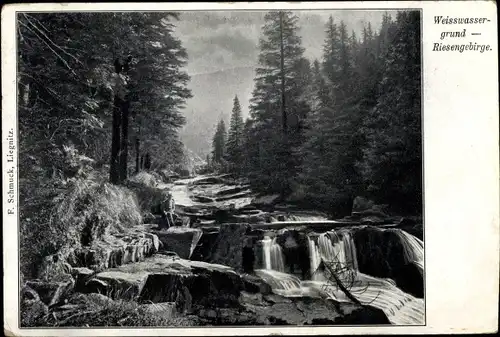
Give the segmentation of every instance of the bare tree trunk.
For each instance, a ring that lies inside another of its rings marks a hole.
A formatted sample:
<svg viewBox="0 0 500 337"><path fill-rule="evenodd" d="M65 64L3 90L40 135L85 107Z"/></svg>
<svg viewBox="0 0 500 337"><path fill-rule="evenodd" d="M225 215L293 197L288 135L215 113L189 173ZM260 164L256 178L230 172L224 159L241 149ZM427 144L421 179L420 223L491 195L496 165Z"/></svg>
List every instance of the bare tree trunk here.
<svg viewBox="0 0 500 337"><path fill-rule="evenodd" d="M136 136L135 143L136 161L136 166L135 170L136 174L139 173L141 167L140 166L140 141L138 136Z"/></svg>
<svg viewBox="0 0 500 337"><path fill-rule="evenodd" d="M121 114L121 102L120 98L115 95L114 100L113 106L112 127L112 136L111 151L110 174L110 182L113 184L118 184L120 180L120 174L119 170L120 166L119 158L120 146L120 136Z"/></svg>
<svg viewBox="0 0 500 337"><path fill-rule="evenodd" d="M146 153L144 161L144 167L146 170L150 170L151 168L151 157L149 153Z"/></svg>
<svg viewBox="0 0 500 337"><path fill-rule="evenodd" d="M122 101L121 122L121 142L120 157L119 161L120 165L120 172L119 176L120 178L120 182L124 182L127 178L128 160L128 132L129 110L129 102L127 97L123 103Z"/></svg>

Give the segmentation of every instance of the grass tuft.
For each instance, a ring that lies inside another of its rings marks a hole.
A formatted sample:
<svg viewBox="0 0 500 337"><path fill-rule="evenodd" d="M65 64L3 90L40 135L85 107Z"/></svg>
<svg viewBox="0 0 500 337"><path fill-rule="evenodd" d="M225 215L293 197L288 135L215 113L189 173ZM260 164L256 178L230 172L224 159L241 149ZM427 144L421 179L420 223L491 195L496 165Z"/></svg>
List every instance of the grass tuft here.
<svg viewBox="0 0 500 337"><path fill-rule="evenodd" d="M47 311L40 310L35 313L22 310L22 327L98 327L102 326L113 327L119 326L142 327L148 326L155 327L163 327L196 326L200 324L196 317L171 315L164 313L156 313L148 312L144 306L135 301L117 300L113 300L101 294L79 294L70 299L66 310Z"/></svg>
<svg viewBox="0 0 500 337"><path fill-rule="evenodd" d="M142 213L142 214L146 215L153 212L153 208L159 204L161 197L162 189L158 188L160 181L159 175L148 172L143 171L132 177L126 182L126 186L135 193L139 202L139 207Z"/></svg>
<svg viewBox="0 0 500 337"><path fill-rule="evenodd" d="M67 183L66 188L44 204L46 208L41 211L49 214L41 221L25 220L22 224L22 241L21 252L23 269L27 277L38 277L40 273L45 274L43 270L47 266L44 262L49 255L58 254L54 262L58 263L64 260L65 254L76 248L90 246L96 241L109 234L124 232L128 228L140 224L142 220L135 194L123 187L87 179L75 179Z"/></svg>

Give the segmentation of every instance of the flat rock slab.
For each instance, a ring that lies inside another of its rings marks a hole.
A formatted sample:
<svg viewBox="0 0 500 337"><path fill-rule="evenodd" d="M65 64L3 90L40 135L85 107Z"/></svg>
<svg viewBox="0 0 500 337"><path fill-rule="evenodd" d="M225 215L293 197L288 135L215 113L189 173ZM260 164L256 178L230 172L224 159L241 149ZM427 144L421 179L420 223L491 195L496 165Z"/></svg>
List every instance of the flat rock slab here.
<svg viewBox="0 0 500 337"><path fill-rule="evenodd" d="M286 228L296 228L305 227L312 230L325 231L338 228L356 226L360 224L356 222L338 220L301 220L297 221L279 221L271 223L263 223L251 224L252 229L273 230L278 230Z"/></svg>
<svg viewBox="0 0 500 337"><path fill-rule="evenodd" d="M158 230L152 231L158 238L161 243L163 250L173 251L180 257L184 259L189 259L191 256L195 248L203 233L201 229L197 228L179 227L172 227L166 230Z"/></svg>
<svg viewBox="0 0 500 337"><path fill-rule="evenodd" d="M238 274L233 270L226 266L159 255L155 255L144 261L132 264L125 265L96 274L93 279L89 281L89 291L95 291L103 293L113 298L136 300L140 302L154 303L175 302L177 310L184 312L189 312L193 305L204 306L216 303L221 306L228 306L238 302L239 293L243 288L243 282ZM102 289L96 289L98 283L102 284Z"/></svg>
<svg viewBox="0 0 500 337"><path fill-rule="evenodd" d="M150 232L150 225L139 225L127 229L122 232L107 233L100 240L93 242L91 246L72 249L66 260L73 269L83 267L90 268L96 270L103 270L109 268L113 268L124 264L136 262L142 260L158 251L161 243L156 235Z"/></svg>
<svg viewBox="0 0 500 337"><path fill-rule="evenodd" d="M268 324L291 325L348 324L389 324L388 320L382 311L368 307L364 307L350 303L340 303L330 300L306 297L297 297L289 298L273 294L271 295L241 293L240 301L245 309L253 313L257 316L257 321Z"/></svg>

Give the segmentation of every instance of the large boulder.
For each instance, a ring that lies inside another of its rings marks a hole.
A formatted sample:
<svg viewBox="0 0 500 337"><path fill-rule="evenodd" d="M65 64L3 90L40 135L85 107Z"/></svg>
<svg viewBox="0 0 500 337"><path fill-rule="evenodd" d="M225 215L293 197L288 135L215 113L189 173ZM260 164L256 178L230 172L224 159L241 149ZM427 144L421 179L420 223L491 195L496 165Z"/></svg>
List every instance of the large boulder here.
<svg viewBox="0 0 500 337"><path fill-rule="evenodd" d="M62 250L57 254L46 257L44 261L39 269L38 278L47 281L58 281L58 277L70 274L74 268L84 267L99 271L109 268L113 268L123 264L140 261L156 252L160 249L160 242L157 236L149 232L148 225L141 225L128 228L123 232L119 233L107 233L98 240L95 240L90 246L76 247L69 247Z"/></svg>
<svg viewBox="0 0 500 337"><path fill-rule="evenodd" d="M101 270L109 268L113 268L127 263L131 263L143 260L157 251L159 247L159 242L157 237L149 233L141 233L140 235L134 236L124 236L120 237L114 236L109 236L106 240L94 242L93 246L75 249L73 257L67 261L73 266L91 268L97 270Z"/></svg>
<svg viewBox="0 0 500 337"><path fill-rule="evenodd" d="M243 289L248 293L257 293L265 295L270 294L272 293L272 289L270 285L261 278L255 275L249 274L243 274L241 277L243 281Z"/></svg>
<svg viewBox="0 0 500 337"><path fill-rule="evenodd" d="M190 258L191 260L202 261L209 261L217 241L219 234L219 228L214 228L212 229L203 229L203 234L201 237Z"/></svg>
<svg viewBox="0 0 500 337"><path fill-rule="evenodd" d="M129 273L118 270L110 269L96 274L94 278L88 281L89 291L96 291L93 289L97 289L97 292L105 294L113 298L117 298L129 300L134 300L138 298L142 290L148 276L148 273L144 272ZM102 289L99 289L99 284L102 285Z"/></svg>
<svg viewBox="0 0 500 337"><path fill-rule="evenodd" d="M236 223L232 224L221 224L219 235L217 241L213 250L213 254L210 259L210 263L220 264L228 266L239 272L243 271L243 260L244 238L248 228L249 228L248 224L240 223Z"/></svg>
<svg viewBox="0 0 500 337"><path fill-rule="evenodd" d="M75 289L76 291L80 291L85 288L86 283L91 279L95 272L91 269L84 267L74 267L76 268L72 268L71 274L72 276L75 281Z"/></svg>
<svg viewBox="0 0 500 337"><path fill-rule="evenodd" d="M395 281L398 287L404 291L418 297L423 297L423 278L421 273L416 272L417 268L410 267L411 261L406 261L405 247L400 235L394 230L383 230L379 228L370 226L356 230L353 237L356 248L356 252L359 271L366 274L380 278L389 278Z"/></svg>
<svg viewBox="0 0 500 337"><path fill-rule="evenodd" d="M202 230L198 228L180 227L171 227L165 230L154 231L162 245L162 249L172 251L178 254L178 256L185 259L189 259L193 253L199 241L203 234Z"/></svg>
<svg viewBox="0 0 500 337"><path fill-rule="evenodd" d="M125 265L96 274L93 279L88 282L89 291L104 292L113 298L132 299L144 303L155 303L176 302L176 309L180 312L190 312L194 308L215 306L220 307L233 306L238 303L239 294L243 287L243 282L238 274L229 267L201 262L182 259L160 255L155 255L143 261L133 264Z"/></svg>
<svg viewBox="0 0 500 337"><path fill-rule="evenodd" d="M294 274L306 280L309 276L310 266L308 241L306 236L303 231L297 230L287 230L277 236L277 243L281 246L285 261L285 271L291 274Z"/></svg>

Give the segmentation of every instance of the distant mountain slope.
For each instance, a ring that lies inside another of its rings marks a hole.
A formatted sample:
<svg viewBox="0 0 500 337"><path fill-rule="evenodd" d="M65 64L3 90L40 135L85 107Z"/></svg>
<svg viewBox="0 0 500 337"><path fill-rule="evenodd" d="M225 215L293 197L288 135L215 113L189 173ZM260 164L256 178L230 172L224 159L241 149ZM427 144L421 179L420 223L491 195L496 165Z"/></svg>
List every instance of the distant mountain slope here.
<svg viewBox="0 0 500 337"><path fill-rule="evenodd" d="M186 146L184 146L184 151L186 158L187 164L190 171L192 171L199 167L200 167L206 164L206 161L201 157L193 151Z"/></svg>
<svg viewBox="0 0 500 337"><path fill-rule="evenodd" d="M211 142L216 123L222 115L225 120L228 128L234 95L238 95L242 108L243 117L247 118L249 101L253 88L253 80L255 76L255 72L254 67L240 67L211 73L192 75L189 87L192 91L193 97L187 103L183 113L187 120L186 126L181 130L180 135L185 146L203 158L211 151Z"/></svg>

